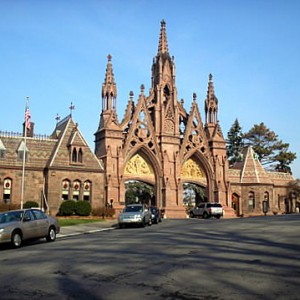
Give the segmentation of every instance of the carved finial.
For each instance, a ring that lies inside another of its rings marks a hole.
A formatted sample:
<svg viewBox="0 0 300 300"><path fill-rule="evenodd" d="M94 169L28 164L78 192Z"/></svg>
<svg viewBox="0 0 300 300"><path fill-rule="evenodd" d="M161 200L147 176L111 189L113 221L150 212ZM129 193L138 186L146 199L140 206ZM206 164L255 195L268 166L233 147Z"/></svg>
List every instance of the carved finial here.
<svg viewBox="0 0 300 300"><path fill-rule="evenodd" d="M107 57L109 62L110 61L112 60L112 57L109 53Z"/></svg>
<svg viewBox="0 0 300 300"><path fill-rule="evenodd" d="M211 82L213 78L213 76L210 72L209 77L209 81Z"/></svg>
<svg viewBox="0 0 300 300"><path fill-rule="evenodd" d="M70 115L72 118L72 112L75 108L75 104L74 106L71 100L71 104L69 108L70 110Z"/></svg>
<svg viewBox="0 0 300 300"><path fill-rule="evenodd" d="M129 96L131 100L132 100L132 99L134 95L133 91L130 91Z"/></svg>
<svg viewBox="0 0 300 300"><path fill-rule="evenodd" d="M60 120L60 117L58 113L57 113L55 118L56 122L57 125Z"/></svg>
<svg viewBox="0 0 300 300"><path fill-rule="evenodd" d="M168 46L166 34L166 23L163 19L161 22L161 27L160 36L159 40L158 53L168 53Z"/></svg>
<svg viewBox="0 0 300 300"><path fill-rule="evenodd" d="M193 101L196 102L197 98L197 97L196 93L193 93Z"/></svg>
<svg viewBox="0 0 300 300"><path fill-rule="evenodd" d="M143 83L140 88L141 90L142 95L143 94L145 89L145 87Z"/></svg>

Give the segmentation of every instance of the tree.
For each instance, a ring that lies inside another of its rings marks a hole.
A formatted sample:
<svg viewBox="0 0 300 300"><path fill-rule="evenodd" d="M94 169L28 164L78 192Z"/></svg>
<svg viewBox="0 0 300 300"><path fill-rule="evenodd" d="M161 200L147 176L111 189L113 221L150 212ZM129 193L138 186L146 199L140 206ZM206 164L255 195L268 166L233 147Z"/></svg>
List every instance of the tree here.
<svg viewBox="0 0 300 300"><path fill-rule="evenodd" d="M125 183L126 191L125 196L125 200L126 204L134 203L138 202L139 203L143 203L150 204L153 193L153 186L150 185L146 183L140 181L132 180L134 181L129 181Z"/></svg>
<svg viewBox="0 0 300 300"><path fill-rule="evenodd" d="M227 154L228 160L230 165L232 165L236 162L241 160L241 154L243 146L243 137L242 128L239 123L238 119L236 119L227 134Z"/></svg>
<svg viewBox="0 0 300 300"><path fill-rule="evenodd" d="M296 154L288 151L289 145L288 143L284 143L278 139L278 135L273 131L266 127L266 126L262 121L262 123L254 125L248 132L243 135L243 140L245 145L251 145L254 151L258 156L258 158L262 165L267 165L268 169L273 170L285 172L290 172L291 170L289 166L296 158Z"/></svg>

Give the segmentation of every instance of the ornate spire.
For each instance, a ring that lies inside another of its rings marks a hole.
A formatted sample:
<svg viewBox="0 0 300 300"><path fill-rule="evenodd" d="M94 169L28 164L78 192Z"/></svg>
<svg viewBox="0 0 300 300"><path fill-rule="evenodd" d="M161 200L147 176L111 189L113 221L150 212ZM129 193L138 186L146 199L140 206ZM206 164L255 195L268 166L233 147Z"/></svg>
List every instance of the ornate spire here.
<svg viewBox="0 0 300 300"><path fill-rule="evenodd" d="M158 54L168 53L168 46L166 32L166 23L163 19L161 22L161 28L159 41L158 50Z"/></svg>
<svg viewBox="0 0 300 300"><path fill-rule="evenodd" d="M218 102L217 98L215 97L214 88L213 82L213 78L212 74L209 74L209 78L208 87L207 95L208 99L212 99L217 101Z"/></svg>
<svg viewBox="0 0 300 300"><path fill-rule="evenodd" d="M102 87L102 101L103 99L102 107L103 111L107 110L111 110L116 108L117 87L114 78L113 67L111 61L112 57L110 54L107 56L108 60L106 71L104 84L103 82Z"/></svg>
<svg viewBox="0 0 300 300"><path fill-rule="evenodd" d="M205 101L205 107L206 119L206 123L211 123L216 124L218 121L217 115L218 109L218 100L214 92L213 78L212 74L209 74L209 79L208 86L207 97Z"/></svg>

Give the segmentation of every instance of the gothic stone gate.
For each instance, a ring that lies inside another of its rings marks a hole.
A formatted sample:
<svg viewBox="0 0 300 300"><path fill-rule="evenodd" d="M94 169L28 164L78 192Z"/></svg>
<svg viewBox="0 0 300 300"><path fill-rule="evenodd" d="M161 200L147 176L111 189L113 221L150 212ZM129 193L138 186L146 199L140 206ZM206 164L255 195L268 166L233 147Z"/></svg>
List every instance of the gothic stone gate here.
<svg viewBox="0 0 300 300"><path fill-rule="evenodd" d="M207 199L227 204L228 190L228 164L226 156L226 144L217 118L218 106L218 100L215 95L211 74L209 78L207 96L205 100L205 124L203 125L198 106L196 94L193 95L193 99L189 114L185 109L183 100L178 101L174 58L169 55L166 31L166 23L162 20L159 41L158 52L153 61L150 94L145 96L145 88L142 84L136 104L133 99L134 93L130 92L127 106L123 120L119 122L116 110L117 89L111 61L112 57L109 54L104 83L102 87L102 110L98 129L95 135L95 152L97 156L104 164L105 176L105 198L107 202L113 201L114 208L118 211L124 207L125 201L125 180L136 179L154 183L157 206L165 210L167 217L186 217L182 199L183 189L183 183L191 180L207 186Z"/></svg>

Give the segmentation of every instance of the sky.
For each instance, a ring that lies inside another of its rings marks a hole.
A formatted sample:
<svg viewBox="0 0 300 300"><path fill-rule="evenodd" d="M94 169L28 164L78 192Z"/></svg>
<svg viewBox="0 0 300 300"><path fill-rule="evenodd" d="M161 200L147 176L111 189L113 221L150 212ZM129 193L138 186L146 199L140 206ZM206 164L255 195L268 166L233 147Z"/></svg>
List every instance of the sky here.
<svg viewBox="0 0 300 300"><path fill-rule="evenodd" d="M62 118L69 115L71 102L75 107L71 114L90 146L94 150L94 134L98 127L102 107L101 90L107 63L107 56L111 53L114 74L118 92L117 103L118 119L122 120L130 91L134 92L135 101L140 91L140 86L144 83L146 96L150 88L152 62L157 53L161 19L166 21L169 54L175 58L178 99L184 99L185 110L190 111L193 93L197 93L197 99L203 121L205 121L204 108L209 73L213 75L215 93L219 101L218 115L224 138L237 117L244 133L250 130L254 125L262 122L284 142L290 144L289 150L296 153L298 157L291 166L295 178L300 178L300 142L298 130L299 123L300 93L300 0L188 0L182 1L160 0L0 0L0 131L22 132L26 100L29 96L31 119L35 124L35 134L51 134L55 127L57 114Z"/></svg>

